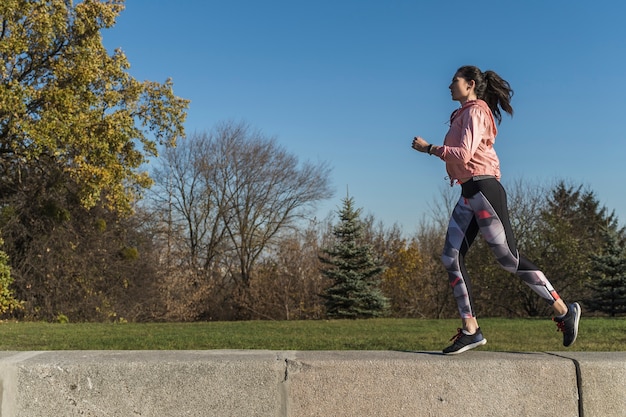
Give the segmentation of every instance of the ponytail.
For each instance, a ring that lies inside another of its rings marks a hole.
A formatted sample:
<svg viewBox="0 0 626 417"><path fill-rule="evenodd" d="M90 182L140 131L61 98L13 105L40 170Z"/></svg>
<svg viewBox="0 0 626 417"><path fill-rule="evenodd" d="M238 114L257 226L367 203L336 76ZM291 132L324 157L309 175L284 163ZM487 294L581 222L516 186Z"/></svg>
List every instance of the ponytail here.
<svg viewBox="0 0 626 417"><path fill-rule="evenodd" d="M487 103L499 125L501 123L502 117L500 109L512 116L513 114L513 109L510 103L514 93L507 81L503 79L496 73L490 70L483 72L478 68L474 66L463 66L457 70L457 73L467 81L474 80L475 84L475 91L478 98L483 100Z"/></svg>

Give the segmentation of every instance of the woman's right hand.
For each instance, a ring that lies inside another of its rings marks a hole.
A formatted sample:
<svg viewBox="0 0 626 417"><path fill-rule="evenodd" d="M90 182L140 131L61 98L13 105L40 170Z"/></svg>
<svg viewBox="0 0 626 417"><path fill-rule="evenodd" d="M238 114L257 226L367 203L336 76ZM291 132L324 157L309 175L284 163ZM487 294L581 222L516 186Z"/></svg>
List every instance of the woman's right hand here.
<svg viewBox="0 0 626 417"><path fill-rule="evenodd" d="M412 148L420 152L422 152L426 153L429 145L422 137L417 136L413 138L412 144Z"/></svg>

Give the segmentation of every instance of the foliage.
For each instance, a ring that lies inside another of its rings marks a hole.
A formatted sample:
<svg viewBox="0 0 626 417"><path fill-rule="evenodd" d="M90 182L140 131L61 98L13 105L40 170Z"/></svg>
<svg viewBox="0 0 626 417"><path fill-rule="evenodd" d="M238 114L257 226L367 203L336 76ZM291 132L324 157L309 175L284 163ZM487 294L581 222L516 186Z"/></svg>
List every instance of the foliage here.
<svg viewBox="0 0 626 417"><path fill-rule="evenodd" d="M598 311L609 314L611 317L621 314L626 313L626 253L625 238L616 231L611 229L604 229L602 234L604 239L604 243L598 252L591 255L591 268L590 275L591 281L589 285L592 291L592 295L589 299L585 301L585 306L592 311Z"/></svg>
<svg viewBox="0 0 626 417"><path fill-rule="evenodd" d="M102 43L100 31L113 26L116 18L123 8L123 1L86 0L75 5L66 0L35 1L21 0L5 0L0 5L0 82L0 147L2 183L0 189L3 199L20 194L35 196L41 188L49 185L67 189L85 208L94 207L104 195L109 207L128 212L140 189L151 184L147 175L137 170L148 156L156 156L156 144L174 144L177 137L182 135L187 101L173 96L172 83L139 82L128 75L129 64L121 49L109 55ZM61 210L65 207L56 202Z"/></svg>
<svg viewBox="0 0 626 417"><path fill-rule="evenodd" d="M382 275L382 288L385 294L390 300L392 317L434 317L438 318L456 316L456 309L452 308L454 302L447 282L445 270L440 261L440 252L442 236L445 232L427 225L423 224L420 233L412 239L384 256L384 263L386 268Z"/></svg>
<svg viewBox="0 0 626 417"><path fill-rule="evenodd" d="M387 267L383 273L383 283L382 287L386 295L390 298L392 311L402 317L410 317L419 311L418 302L420 295L424 293L423 287L425 282L421 278L419 272L424 268L424 262L415 241L411 243L405 247L400 248L385 260Z"/></svg>
<svg viewBox="0 0 626 417"><path fill-rule="evenodd" d="M256 270L251 283L251 302L254 309L260 317L282 320L320 319L324 317L324 309L319 296L328 285L328 280L320 273L321 263L316 255L320 252L317 225L312 222L303 231L295 230L285 234L262 261Z"/></svg>
<svg viewBox="0 0 626 417"><path fill-rule="evenodd" d="M15 298L13 290L10 288L13 282L13 278L11 275L11 269L8 263L9 259L4 251L0 251L0 314L11 313L16 310L22 309L22 303ZM3 243L2 238L0 240L0 247Z"/></svg>
<svg viewBox="0 0 626 417"><path fill-rule="evenodd" d="M350 197L346 197L343 201L343 208L339 211L340 223L334 227L335 244L331 247L322 249L325 256L321 256L320 260L327 266L322 270L323 274L333 282L331 286L327 288L322 296L325 300L326 312L329 317L336 318L364 318L379 317L387 314L388 306L388 300L382 293L380 289L380 275L384 269L379 261L374 259L371 246L364 244L360 241L363 231L363 225L359 218L361 209L354 209L354 200Z"/></svg>
<svg viewBox="0 0 626 417"><path fill-rule="evenodd" d="M67 212L71 220L52 219L44 215L34 215L30 212L14 213L13 217L6 217L2 227L7 253L12 254L12 273L15 279L12 286L18 299L23 300L23 308L12 315L23 319L56 321L59 316L66 316L71 322L88 321L116 321L121 317L135 321L155 320L161 316L160 305L156 299L158 278L156 255L147 236L140 232L141 218L136 215L122 218L100 206L87 209L77 206Z"/></svg>
<svg viewBox="0 0 626 417"><path fill-rule="evenodd" d="M102 44L101 31L113 26L124 2L87 0L74 4L68 0L31 1L7 0L0 3L0 221L14 279L13 288L17 297L24 302L24 308L13 315L36 320L52 320L65 316L71 321L96 320L117 320L121 314L137 321L158 315L153 296L153 286L145 279L156 264L147 251L149 245L140 234L136 221L131 215L135 204L152 181L140 168L147 159L156 156L158 145L172 146L184 134L183 123L188 102L173 95L171 79L161 83L134 80L128 73L129 63L121 49L109 54Z"/></svg>
<svg viewBox="0 0 626 417"><path fill-rule="evenodd" d="M590 190L584 190L582 186L567 185L563 182L559 182L552 188L546 205L541 212L542 225L539 234L541 244L535 248L540 250L532 259L543 268L544 272L561 296L566 300L587 298L589 294L588 286L591 270L590 255L603 245L602 230L607 229L617 230L617 220L613 213L609 213L606 208L601 206L594 192Z"/></svg>

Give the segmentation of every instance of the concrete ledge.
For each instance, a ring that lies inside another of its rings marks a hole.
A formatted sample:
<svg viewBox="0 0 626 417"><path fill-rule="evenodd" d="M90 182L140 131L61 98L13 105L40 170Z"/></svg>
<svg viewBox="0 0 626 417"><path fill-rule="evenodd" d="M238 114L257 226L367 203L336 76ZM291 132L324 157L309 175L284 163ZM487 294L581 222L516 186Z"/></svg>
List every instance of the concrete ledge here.
<svg viewBox="0 0 626 417"><path fill-rule="evenodd" d="M59 351L55 352L0 352L0 417L131 416L220 416L326 417L403 416L515 416L614 417L626 415L626 353L520 353L470 352L452 357L430 352L351 351L327 352L217 351Z"/></svg>
<svg viewBox="0 0 626 417"><path fill-rule="evenodd" d="M626 352L614 353L590 352L586 353L567 354L559 353L563 357L571 358L579 370L580 390L583 415L587 417L598 416L626 416Z"/></svg>

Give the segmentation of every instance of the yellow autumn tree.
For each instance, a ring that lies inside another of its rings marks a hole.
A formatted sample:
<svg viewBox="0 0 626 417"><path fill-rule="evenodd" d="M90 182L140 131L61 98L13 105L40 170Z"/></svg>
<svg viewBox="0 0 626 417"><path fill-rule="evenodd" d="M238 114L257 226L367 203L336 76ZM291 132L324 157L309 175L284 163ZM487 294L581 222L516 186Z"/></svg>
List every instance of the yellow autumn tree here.
<svg viewBox="0 0 626 417"><path fill-rule="evenodd" d="M421 311L423 307L421 298L424 293L425 284L421 279L421 273L424 263L422 256L415 242L410 242L405 246L400 248L385 259L385 263L388 267L383 274L383 283L382 288L386 295L391 299L392 311L393 315L397 317L414 317L422 315Z"/></svg>
<svg viewBox="0 0 626 417"><path fill-rule="evenodd" d="M161 83L147 81L139 82L128 74L129 64L121 49L109 54L102 43L101 30L112 27L125 2L118 0L103 1L87 0L75 4L70 0L1 0L0 5L0 155L1 192L4 197L19 192L27 182L26 177L40 176L56 185L62 183L74 190L78 202L88 209L104 198L108 206L121 212L128 211L141 189L150 185L150 178L139 169L146 158L157 155L157 144L172 145L184 132L183 127L188 101L174 96L171 79Z"/></svg>
<svg viewBox="0 0 626 417"><path fill-rule="evenodd" d="M60 314L71 316L72 320L97 320L118 314L122 300L132 300L146 288L147 278L139 279L143 266L150 265L149 257L142 253L141 259L132 260L125 257L124 248L133 247L140 240L134 230L125 230L121 219L129 219L134 203L152 182L142 166L147 159L156 156L159 146L173 146L182 135L188 101L174 95L172 82L138 81L129 75L129 62L121 49L110 52L103 46L101 32L113 26L124 5L122 0L1 0L0 5L0 226L8 259L0 255L0 311L8 314L18 298L23 318L50 319Z"/></svg>

